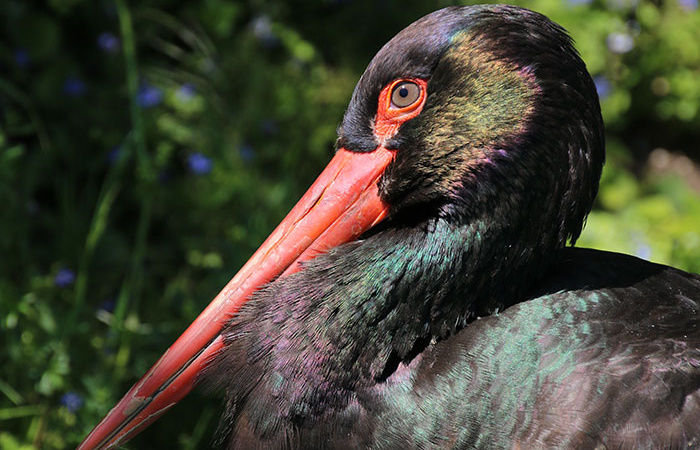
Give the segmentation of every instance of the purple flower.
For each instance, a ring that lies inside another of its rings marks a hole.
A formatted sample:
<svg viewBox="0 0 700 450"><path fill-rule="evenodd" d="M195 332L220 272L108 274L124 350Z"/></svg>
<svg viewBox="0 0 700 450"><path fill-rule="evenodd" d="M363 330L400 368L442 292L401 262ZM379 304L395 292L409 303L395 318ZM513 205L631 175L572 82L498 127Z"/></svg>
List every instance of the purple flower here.
<svg viewBox="0 0 700 450"><path fill-rule="evenodd" d="M679 0L679 5L684 9L689 11L693 11L698 9L698 0Z"/></svg>
<svg viewBox="0 0 700 450"><path fill-rule="evenodd" d="M178 88L176 95L179 100L185 102L191 100L196 94L196 90L193 84L189 83L185 83Z"/></svg>
<svg viewBox="0 0 700 450"><path fill-rule="evenodd" d="M14 50L14 56L15 64L20 68L25 68L29 64L30 60L29 54L27 50L22 48L18 48Z"/></svg>
<svg viewBox="0 0 700 450"><path fill-rule="evenodd" d="M121 156L123 150L123 146L121 145L117 145L110 149L110 150L107 155L107 161L111 164L112 164L118 161Z"/></svg>
<svg viewBox="0 0 700 450"><path fill-rule="evenodd" d="M61 268L56 274L54 278L54 284L59 287L65 287L70 286L74 282L76 277L75 274L72 270L65 268Z"/></svg>
<svg viewBox="0 0 700 450"><path fill-rule="evenodd" d="M597 92L600 99L604 99L609 95L612 90L611 84L607 77L603 75L599 75L594 77L593 81L594 81Z"/></svg>
<svg viewBox="0 0 700 450"><path fill-rule="evenodd" d="M261 15L252 20L251 24L253 33L258 40L265 46L269 48L274 47L278 44L279 41L272 28L272 23L267 15Z"/></svg>
<svg viewBox="0 0 700 450"><path fill-rule="evenodd" d="M619 54L623 54L628 52L634 48L634 38L630 34L621 32L615 32L608 35L606 42L609 50L613 53Z"/></svg>
<svg viewBox="0 0 700 450"><path fill-rule="evenodd" d="M187 161L189 168L194 174L201 175L209 173L213 169L213 164L212 159L200 153L194 153L189 155Z"/></svg>
<svg viewBox="0 0 700 450"><path fill-rule="evenodd" d="M71 413L74 413L82 407L83 403L83 399L79 394L74 391L68 391L61 397L60 401L61 405L65 406Z"/></svg>
<svg viewBox="0 0 700 450"><path fill-rule="evenodd" d="M643 243L638 245L635 251L635 256L636 256L642 259L648 260L651 256L651 248L648 244Z"/></svg>
<svg viewBox="0 0 700 450"><path fill-rule="evenodd" d="M112 299L109 299L102 301L98 307L99 310L101 310L105 311L109 313L113 312L115 307L115 301L112 297Z"/></svg>
<svg viewBox="0 0 700 450"><path fill-rule="evenodd" d="M244 161L249 162L254 158L255 151L253 147L249 144L245 143L240 147L239 152L240 156Z"/></svg>
<svg viewBox="0 0 700 450"><path fill-rule="evenodd" d="M97 42L99 48L108 53L115 53L119 51L120 47L120 42L119 38L110 32L102 32L98 37Z"/></svg>
<svg viewBox="0 0 700 450"><path fill-rule="evenodd" d="M278 130L277 123L272 119L264 119L261 123L260 127L262 131L265 135L272 135L276 134L277 130Z"/></svg>
<svg viewBox="0 0 700 450"><path fill-rule="evenodd" d="M69 76L64 82L63 87L63 91L64 95L71 97L79 97L84 95L86 91L86 86L83 80L79 78L74 76Z"/></svg>
<svg viewBox="0 0 700 450"><path fill-rule="evenodd" d="M146 83L142 83L140 87L137 96L137 103L143 108L149 108L154 107L158 105L162 102L163 95L162 90L156 87Z"/></svg>

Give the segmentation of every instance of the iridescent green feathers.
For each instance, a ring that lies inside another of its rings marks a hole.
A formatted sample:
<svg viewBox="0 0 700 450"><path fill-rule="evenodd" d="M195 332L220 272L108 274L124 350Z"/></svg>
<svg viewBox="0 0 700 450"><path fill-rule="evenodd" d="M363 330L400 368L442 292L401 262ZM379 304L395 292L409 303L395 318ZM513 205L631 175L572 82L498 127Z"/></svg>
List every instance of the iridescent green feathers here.
<svg viewBox="0 0 700 450"><path fill-rule="evenodd" d="M578 249L566 249L558 266L526 300L500 314L476 320L454 337L430 347L401 372L387 380L381 400L372 406L383 413L374 417L377 430L392 429L404 434L392 442L416 443L419 436L426 436L431 448L486 449L536 448L559 449L700 449L700 277L622 255ZM393 448L385 442L372 448Z"/></svg>

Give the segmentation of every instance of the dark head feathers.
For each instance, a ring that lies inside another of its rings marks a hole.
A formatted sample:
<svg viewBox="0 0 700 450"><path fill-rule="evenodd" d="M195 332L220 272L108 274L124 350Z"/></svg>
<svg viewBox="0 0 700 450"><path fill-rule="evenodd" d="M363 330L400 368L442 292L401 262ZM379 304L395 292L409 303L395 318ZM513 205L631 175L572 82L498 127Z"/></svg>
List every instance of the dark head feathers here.
<svg viewBox="0 0 700 450"><path fill-rule="evenodd" d="M396 161L387 171L381 182L383 196L397 214L410 208L432 214L437 210L459 217L461 221L473 219L494 208L498 200L495 195L517 197L520 210L528 208L533 216L538 216L538 209L546 208L547 219L558 228L550 233L558 247L578 237L597 191L604 158L603 125L594 84L566 31L540 14L507 4L446 8L432 13L410 25L385 45L373 59L357 85L339 130L338 146L357 152L372 151L379 145L372 132L379 91L396 78L415 77L428 79L428 98L422 114L403 125L386 147L397 150Z"/></svg>

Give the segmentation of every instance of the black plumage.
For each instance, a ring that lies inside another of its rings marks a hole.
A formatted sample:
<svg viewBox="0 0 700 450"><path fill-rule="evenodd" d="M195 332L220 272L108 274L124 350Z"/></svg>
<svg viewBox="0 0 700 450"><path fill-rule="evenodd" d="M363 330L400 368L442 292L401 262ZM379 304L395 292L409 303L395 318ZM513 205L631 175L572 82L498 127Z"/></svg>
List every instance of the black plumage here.
<svg viewBox="0 0 700 450"><path fill-rule="evenodd" d="M603 160L603 125L593 83L564 31L543 16L520 8L496 5L445 9L432 14L404 30L378 53L359 82L338 134L340 147L366 153L379 146L372 128L380 90L394 79L406 77L428 78L428 98L421 115L405 123L387 145L398 153L379 181L380 195L392 207L390 219L355 242L345 244L307 263L302 271L265 286L231 321L224 332L226 347L208 369L207 379L227 391L228 405L221 427L232 448L700 448L700 277L618 254L567 248L578 236L596 193Z"/></svg>

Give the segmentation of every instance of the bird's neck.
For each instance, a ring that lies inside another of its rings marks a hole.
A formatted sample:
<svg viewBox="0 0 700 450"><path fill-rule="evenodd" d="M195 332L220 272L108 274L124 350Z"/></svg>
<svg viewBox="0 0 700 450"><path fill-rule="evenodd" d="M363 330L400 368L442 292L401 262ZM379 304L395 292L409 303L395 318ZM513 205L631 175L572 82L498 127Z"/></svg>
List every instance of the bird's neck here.
<svg viewBox="0 0 700 450"><path fill-rule="evenodd" d="M512 224L499 225L487 218L465 224L453 224L444 219L433 219L418 226L388 229L361 241L340 247L312 261L298 274L273 284L275 299L287 299L291 322L283 326L293 328L291 334L305 338L293 341L298 348L289 350L304 358L325 360L325 370L335 371L338 382L351 384L359 380L381 379L391 374L399 362L408 360L432 340L441 339L460 329L476 317L490 314L517 302L544 271L550 261L539 252L533 252L520 234L513 234Z"/></svg>
<svg viewBox="0 0 700 450"><path fill-rule="evenodd" d="M432 341L447 337L476 317L492 313L519 301L549 263L548 252L534 252L518 226L488 217L479 220L456 224L447 219L435 219L408 227L391 227L359 241L343 245L306 263L301 271L273 282L257 293L230 322L224 333L226 346L207 371L214 385L224 386L235 401L228 416L235 417L237 407L251 392L255 392L254 411L274 411L278 421L267 423L264 416L248 417L260 429L274 429L284 420L298 425L327 416L346 407L360 388L372 386L392 375L401 363L407 363Z"/></svg>

